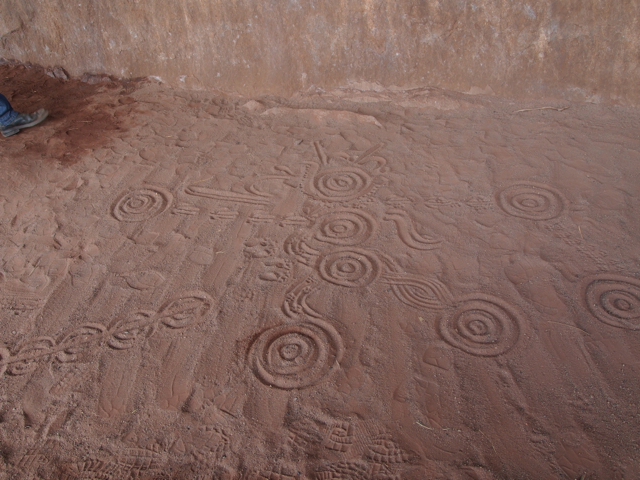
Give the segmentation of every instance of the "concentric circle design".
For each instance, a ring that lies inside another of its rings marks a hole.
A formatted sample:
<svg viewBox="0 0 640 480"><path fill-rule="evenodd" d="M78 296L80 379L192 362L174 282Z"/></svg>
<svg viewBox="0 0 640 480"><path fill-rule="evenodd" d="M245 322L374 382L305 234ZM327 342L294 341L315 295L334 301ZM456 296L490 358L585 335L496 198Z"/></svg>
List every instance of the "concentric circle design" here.
<svg viewBox="0 0 640 480"><path fill-rule="evenodd" d="M324 215L317 220L315 225L316 231L314 238L322 242L336 245L347 246L353 246L363 243L373 236L377 226L376 222L369 214L362 211L354 210L344 210Z"/></svg>
<svg viewBox="0 0 640 480"><path fill-rule="evenodd" d="M336 331L330 325L324 328L314 323L303 323L275 327L263 332L253 344L249 352L249 358L255 373L262 382L284 390L306 388L323 380L337 364L342 354L342 342Z"/></svg>
<svg viewBox="0 0 640 480"><path fill-rule="evenodd" d="M633 330L640 330L640 280L630 277L612 274L604 274L587 278L583 282L584 299L588 310L600 321L611 326Z"/></svg>
<svg viewBox="0 0 640 480"><path fill-rule="evenodd" d="M502 190L498 195L498 202L501 208L510 215L522 218L534 220L547 220L552 219L560 215L564 208L564 201L560 192L547 185L529 182L510 186Z"/></svg>
<svg viewBox="0 0 640 480"><path fill-rule="evenodd" d="M113 214L116 219L126 222L140 222L151 218L165 211L171 203L172 199L171 193L163 189L154 187L152 188L144 188L133 190L122 195L113 207Z"/></svg>
<svg viewBox="0 0 640 480"><path fill-rule="evenodd" d="M331 283L341 286L354 288L367 286L375 280L380 274L380 266L378 258L371 252L358 249L350 249L331 252L321 257L319 264L319 272L322 278Z"/></svg>
<svg viewBox="0 0 640 480"><path fill-rule="evenodd" d="M452 315L443 318L440 323L440 333L446 342L472 355L479 356L496 356L506 353L517 343L522 326L522 320L510 305L494 297L479 294L462 300Z"/></svg>
<svg viewBox="0 0 640 480"><path fill-rule="evenodd" d="M313 188L315 196L321 200L336 202L350 201L355 199L370 192L373 186L373 178L365 171L356 167L340 167L338 168L326 169L317 174L313 180Z"/></svg>

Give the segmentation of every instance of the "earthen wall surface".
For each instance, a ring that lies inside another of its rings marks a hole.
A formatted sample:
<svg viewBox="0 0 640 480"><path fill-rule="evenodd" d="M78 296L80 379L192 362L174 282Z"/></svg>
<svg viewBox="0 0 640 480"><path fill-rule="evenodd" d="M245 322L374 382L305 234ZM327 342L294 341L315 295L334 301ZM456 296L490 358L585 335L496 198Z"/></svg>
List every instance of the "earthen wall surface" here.
<svg viewBox="0 0 640 480"><path fill-rule="evenodd" d="M314 86L325 88L367 82L389 87L437 86L464 92L483 92L512 96L561 96L568 99L640 103L640 3L634 0L396 0L321 1L313 0L177 0L170 2L144 2L137 0L115 0L108 2L92 0L5 0L0 3L0 57L50 66L61 65L71 74L105 73L122 77L158 76L171 85L183 85L190 88L216 88L248 95L260 93L289 94Z"/></svg>

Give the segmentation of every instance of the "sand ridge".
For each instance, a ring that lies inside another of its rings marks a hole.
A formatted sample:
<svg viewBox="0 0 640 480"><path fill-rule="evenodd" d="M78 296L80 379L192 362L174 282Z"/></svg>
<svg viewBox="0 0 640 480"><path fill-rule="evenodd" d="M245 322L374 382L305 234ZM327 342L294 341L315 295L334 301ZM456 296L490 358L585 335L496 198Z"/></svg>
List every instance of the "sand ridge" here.
<svg viewBox="0 0 640 480"><path fill-rule="evenodd" d="M0 278L1 478L290 479L625 479L640 476L638 445L640 262L640 114L631 108L547 100L527 103L427 89L369 92L353 90L315 91L287 99L270 96L252 98L171 89L150 81L126 83L107 78L90 83L48 77L40 69L4 65L0 85L18 109L50 108L50 120L0 143L2 167Z"/></svg>

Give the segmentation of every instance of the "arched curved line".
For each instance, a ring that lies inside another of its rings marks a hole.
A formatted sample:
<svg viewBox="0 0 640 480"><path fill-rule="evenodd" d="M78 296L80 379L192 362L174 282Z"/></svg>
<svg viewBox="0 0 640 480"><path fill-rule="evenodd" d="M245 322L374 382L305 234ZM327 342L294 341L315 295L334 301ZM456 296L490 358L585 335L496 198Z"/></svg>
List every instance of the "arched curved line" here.
<svg viewBox="0 0 640 480"><path fill-rule="evenodd" d="M186 194L219 200L256 205L262 205L269 206L273 203L257 195L243 194L227 191L213 189L191 185L185 191Z"/></svg>
<svg viewBox="0 0 640 480"><path fill-rule="evenodd" d="M384 218L385 220L394 221L400 238L408 247L420 250L431 250L437 248L442 242L442 240L422 235L417 232L411 220L405 212L398 210L389 210Z"/></svg>

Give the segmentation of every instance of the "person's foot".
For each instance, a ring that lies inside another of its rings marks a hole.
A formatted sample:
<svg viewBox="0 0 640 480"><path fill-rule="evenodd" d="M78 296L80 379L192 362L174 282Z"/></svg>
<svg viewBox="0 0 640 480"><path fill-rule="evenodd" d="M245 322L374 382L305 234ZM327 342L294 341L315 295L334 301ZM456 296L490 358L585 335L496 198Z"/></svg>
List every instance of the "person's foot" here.
<svg viewBox="0 0 640 480"><path fill-rule="evenodd" d="M1 133L4 137L8 137L17 133L22 129L32 127L40 123L45 120L49 112L43 108L33 113L27 114L19 113L14 121L8 125L0 128Z"/></svg>

